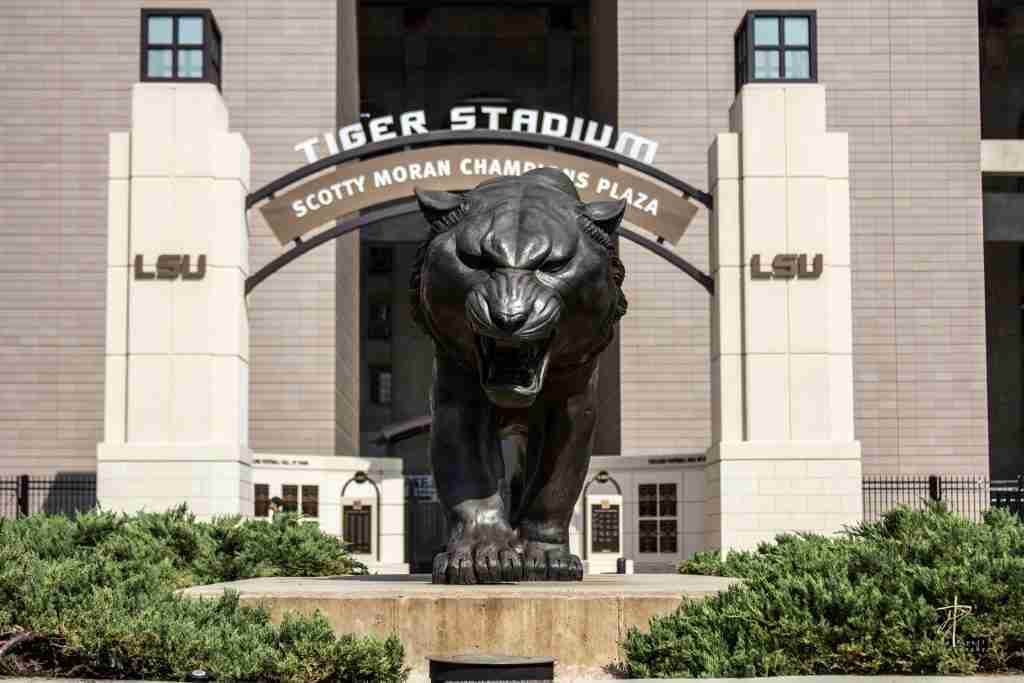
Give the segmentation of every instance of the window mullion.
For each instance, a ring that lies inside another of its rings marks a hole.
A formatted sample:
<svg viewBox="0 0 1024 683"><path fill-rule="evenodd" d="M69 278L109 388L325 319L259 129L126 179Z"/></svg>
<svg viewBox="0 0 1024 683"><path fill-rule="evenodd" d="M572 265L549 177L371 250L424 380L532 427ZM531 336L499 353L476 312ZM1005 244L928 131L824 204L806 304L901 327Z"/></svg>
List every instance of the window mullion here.
<svg viewBox="0 0 1024 683"><path fill-rule="evenodd" d="M171 43L172 57L172 68L171 79L177 79L178 75L178 16L173 14L171 18L172 24L172 39Z"/></svg>
<svg viewBox="0 0 1024 683"><path fill-rule="evenodd" d="M202 61L203 65L203 69L202 78L210 78L213 74L212 65L213 61L212 54L212 50L208 49L208 44L212 46L212 26L209 25L209 19L208 15L204 15L202 21L202 41L200 45L203 57Z"/></svg>

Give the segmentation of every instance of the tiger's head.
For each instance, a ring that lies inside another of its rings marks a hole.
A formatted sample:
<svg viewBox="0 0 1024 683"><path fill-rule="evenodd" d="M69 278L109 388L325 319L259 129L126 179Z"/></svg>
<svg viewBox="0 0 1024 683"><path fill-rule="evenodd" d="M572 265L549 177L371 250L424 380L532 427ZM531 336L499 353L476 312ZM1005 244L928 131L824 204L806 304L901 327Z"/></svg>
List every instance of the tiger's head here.
<svg viewBox="0 0 1024 683"><path fill-rule="evenodd" d="M412 274L410 294L415 319L443 350L477 371L488 400L501 407L520 408L530 406L545 388L545 379L593 362L614 336L614 324L625 314L627 302L621 289L625 271L614 251L614 235L626 210L624 201L581 202L571 179L556 169L540 168L520 176L495 178L464 194L416 190L419 207L432 228Z"/></svg>

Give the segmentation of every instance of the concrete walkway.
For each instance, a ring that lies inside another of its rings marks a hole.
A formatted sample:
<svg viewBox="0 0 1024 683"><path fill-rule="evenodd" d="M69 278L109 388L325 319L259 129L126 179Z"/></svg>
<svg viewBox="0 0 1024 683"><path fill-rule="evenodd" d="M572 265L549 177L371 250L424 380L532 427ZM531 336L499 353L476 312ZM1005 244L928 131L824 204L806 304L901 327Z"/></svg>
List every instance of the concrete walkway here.
<svg viewBox="0 0 1024 683"><path fill-rule="evenodd" d="M718 678L700 679L700 683L731 683L759 681L767 681L771 683L966 683L974 681L980 683L1022 683L1024 676L1018 675L943 676L917 676L895 675L863 676L841 675L829 676L786 676L782 677L745 679L731 678ZM698 679L630 679L635 683L664 683L668 681L694 681ZM584 683L583 680L575 683Z"/></svg>
<svg viewBox="0 0 1024 683"><path fill-rule="evenodd" d="M769 678L745 678L675 679L629 679L636 683L666 683L666 681L684 681L691 683L698 680L702 683L751 683L755 681L766 681L770 683L973 683L1023 683L1024 675L931 676L909 676L895 675L861 676L834 675L836 676L792 676ZM5 683L92 683L93 679L57 678L0 678ZM559 683L600 683L609 679L600 679L558 678ZM120 681L118 683L161 683L163 682ZM414 683L418 679L410 678L410 683Z"/></svg>

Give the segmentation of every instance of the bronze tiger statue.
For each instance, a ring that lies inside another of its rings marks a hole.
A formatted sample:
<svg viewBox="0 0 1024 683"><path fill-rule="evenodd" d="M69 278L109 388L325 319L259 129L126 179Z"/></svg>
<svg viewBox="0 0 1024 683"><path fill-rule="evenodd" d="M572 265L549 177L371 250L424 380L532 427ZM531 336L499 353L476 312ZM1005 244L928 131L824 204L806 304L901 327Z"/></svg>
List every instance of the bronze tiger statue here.
<svg viewBox="0 0 1024 683"><path fill-rule="evenodd" d="M572 181L561 171L541 167L521 176L494 178L463 194L418 190L415 195L431 229L412 272L410 295L415 321L432 337L436 348L431 405L430 455L439 497L448 517L450 533L445 551L434 557L433 583L468 584L523 580L582 580L583 564L569 549L569 523L587 473L593 447L597 408L598 357L613 337L627 304L621 288L625 270L615 253L613 237L624 215L624 201L582 203ZM501 449L501 438L510 436L518 446L517 460L506 468Z"/></svg>

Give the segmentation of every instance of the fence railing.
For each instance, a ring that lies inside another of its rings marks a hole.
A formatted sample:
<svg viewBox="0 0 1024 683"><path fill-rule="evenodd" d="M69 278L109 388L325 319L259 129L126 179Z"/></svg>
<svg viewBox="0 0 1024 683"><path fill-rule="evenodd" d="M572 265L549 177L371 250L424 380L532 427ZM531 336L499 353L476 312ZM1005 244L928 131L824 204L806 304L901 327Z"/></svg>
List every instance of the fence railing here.
<svg viewBox="0 0 1024 683"><path fill-rule="evenodd" d="M961 475L947 476L933 475L921 476L865 476L862 484L864 515L865 521L874 521L895 507L902 506L921 510L931 501L942 501L948 509L972 520L980 521L985 512L994 507L1003 509L1024 518L1024 474L1015 480L991 480L978 476Z"/></svg>
<svg viewBox="0 0 1024 683"><path fill-rule="evenodd" d="M72 515L95 507L97 502L97 486L95 473L77 473L52 477L32 477L28 475L21 475L13 477L0 477L0 518L12 518L37 513Z"/></svg>
<svg viewBox="0 0 1024 683"><path fill-rule="evenodd" d="M1024 519L1024 474L1014 480L991 480L978 476L865 476L862 483L864 520L874 521L898 505L922 510L930 501L942 501L951 510L973 520L980 520L985 512L994 507L1004 509ZM0 478L0 518L12 518L41 512L49 514L73 514L91 509L97 504L97 487L95 473L76 473L49 477L33 477L26 475Z"/></svg>

